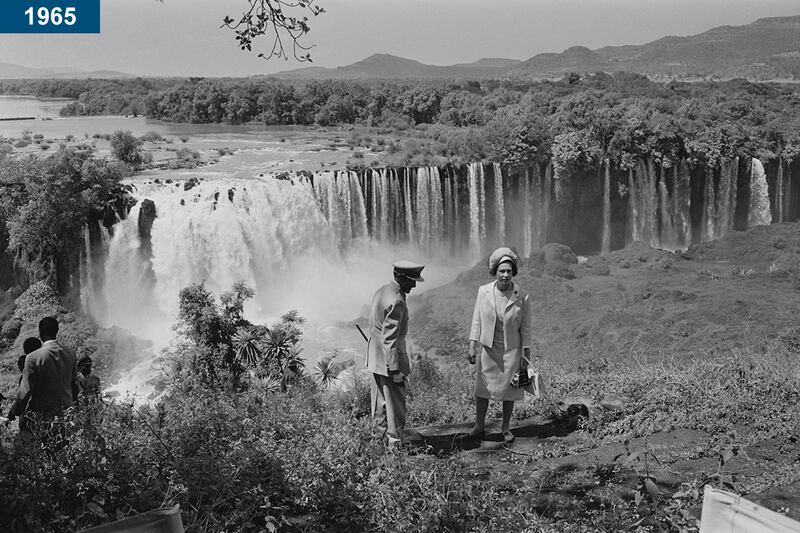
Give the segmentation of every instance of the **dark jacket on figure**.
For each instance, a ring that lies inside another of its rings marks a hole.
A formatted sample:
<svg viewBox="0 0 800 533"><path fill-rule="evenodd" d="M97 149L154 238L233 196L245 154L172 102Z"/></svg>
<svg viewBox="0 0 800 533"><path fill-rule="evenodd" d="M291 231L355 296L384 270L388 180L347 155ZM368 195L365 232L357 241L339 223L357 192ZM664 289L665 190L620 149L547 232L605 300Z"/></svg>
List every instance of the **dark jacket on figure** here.
<svg viewBox="0 0 800 533"><path fill-rule="evenodd" d="M18 417L28 411L35 412L43 416L54 416L60 414L73 403L78 394L77 368L76 357L72 351L62 346L55 339L44 342L43 346L27 355L16 399L10 413Z"/></svg>

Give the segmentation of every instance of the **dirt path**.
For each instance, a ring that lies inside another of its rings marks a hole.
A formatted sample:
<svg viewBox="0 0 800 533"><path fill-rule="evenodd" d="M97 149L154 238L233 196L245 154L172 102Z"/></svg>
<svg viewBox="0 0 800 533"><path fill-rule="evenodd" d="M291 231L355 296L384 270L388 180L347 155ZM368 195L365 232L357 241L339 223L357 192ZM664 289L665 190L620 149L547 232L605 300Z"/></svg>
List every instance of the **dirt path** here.
<svg viewBox="0 0 800 533"><path fill-rule="evenodd" d="M422 427L411 440L413 449L442 456L456 455L464 462L466 475L483 480L497 490L516 490L528 497L537 513L555 519L580 516L584 519L600 515L612 520L614 508L641 508L641 513L628 516L685 512L689 522L700 518L702 487L705 483L743 495L750 500L800 521L800 448L788 439L763 441L741 449L726 446L727 438L695 430L685 430L657 433L645 439L635 439L627 443L597 441L574 420L557 423L540 419L528 419L511 426L517 440L511 445L504 444L498 419L492 422L483 441L458 438L470 430L469 424ZM644 478L652 479L658 492L656 500L646 495L637 506L637 492L646 493ZM598 523L602 531L611 525Z"/></svg>

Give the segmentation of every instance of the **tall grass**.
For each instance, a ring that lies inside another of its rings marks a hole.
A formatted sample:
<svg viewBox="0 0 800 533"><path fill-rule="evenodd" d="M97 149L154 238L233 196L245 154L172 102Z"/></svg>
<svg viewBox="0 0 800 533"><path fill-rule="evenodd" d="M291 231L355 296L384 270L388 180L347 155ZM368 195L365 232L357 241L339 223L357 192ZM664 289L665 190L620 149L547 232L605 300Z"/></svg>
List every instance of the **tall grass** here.
<svg viewBox="0 0 800 533"><path fill-rule="evenodd" d="M68 442L60 447L51 442L43 445L4 430L0 441L0 531L71 531L178 502L188 531L613 531L612 523L635 523L638 511L632 503L619 498L600 510L574 496L571 504L553 502L549 495L567 481L565 470L547 470L535 486L510 479L499 484L474 475L471 463L457 454L440 458L414 449L389 454L369 430L369 377L354 371L345 389L320 391L307 380L290 387L288 392L268 393L254 382L243 391L176 388L158 407L136 407L122 403L76 407L67 417ZM612 361L535 361L535 365L548 382L550 397L545 401L526 397L515 409L517 418L554 415L558 399L579 390L598 404L610 392L625 398L623 410L605 411L599 406L593 418L585 421L586 447L677 429L699 429L714 435L730 435L741 444L796 434L800 417L800 363L796 356L797 331L791 330L771 340L687 360L679 355L654 361L645 353L627 353ZM424 358L415 363L409 407L410 426L471 422L473 414L473 368L463 361L440 364ZM769 479L787 479L798 472L788 472ZM757 488L763 480L750 480L750 488Z"/></svg>

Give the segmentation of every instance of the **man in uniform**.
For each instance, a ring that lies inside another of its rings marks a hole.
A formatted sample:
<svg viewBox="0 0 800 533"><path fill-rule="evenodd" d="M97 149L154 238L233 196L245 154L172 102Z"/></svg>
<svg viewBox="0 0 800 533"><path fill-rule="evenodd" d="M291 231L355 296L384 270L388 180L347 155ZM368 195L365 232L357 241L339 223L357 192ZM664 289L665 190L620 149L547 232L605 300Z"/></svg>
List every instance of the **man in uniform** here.
<svg viewBox="0 0 800 533"><path fill-rule="evenodd" d="M387 435L390 449L398 447L402 442L406 419L406 378L410 372L410 363L406 347L406 337L408 318L406 295L420 282L424 281L420 275L424 266L408 261L397 261L392 264L394 271L394 280L378 289L373 296L370 315L370 336L367 347L366 366L373 374L371 386L371 410L374 426Z"/></svg>

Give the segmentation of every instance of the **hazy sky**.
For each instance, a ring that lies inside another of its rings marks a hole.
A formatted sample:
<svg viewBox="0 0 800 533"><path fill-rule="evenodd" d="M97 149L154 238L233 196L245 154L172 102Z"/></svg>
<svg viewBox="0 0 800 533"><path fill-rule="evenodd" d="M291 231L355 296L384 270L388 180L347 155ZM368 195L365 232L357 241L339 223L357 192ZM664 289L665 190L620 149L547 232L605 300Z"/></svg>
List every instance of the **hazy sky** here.
<svg viewBox="0 0 800 533"><path fill-rule="evenodd" d="M542 52L558 52L576 44L595 49L605 45L642 44L667 35L692 35L720 25L743 25L762 17L800 15L798 0L369 0L316 0L327 12L311 20L312 30L304 42L315 45L311 51L314 65L332 67L349 64L375 53L389 53L431 64L444 65L473 61L486 57L525 59ZM242 0L101 0L101 35L0 35L0 61L33 67L68 67L86 70L109 69L140 75L171 75L240 76L281 71L307 66L293 61L257 59L256 54L239 51L231 31L219 29L224 15L239 15L248 1Z"/></svg>

